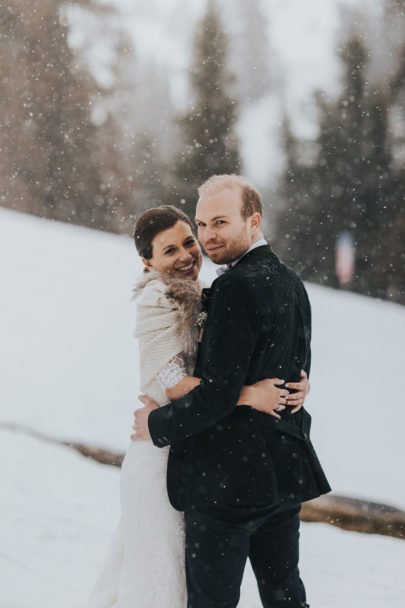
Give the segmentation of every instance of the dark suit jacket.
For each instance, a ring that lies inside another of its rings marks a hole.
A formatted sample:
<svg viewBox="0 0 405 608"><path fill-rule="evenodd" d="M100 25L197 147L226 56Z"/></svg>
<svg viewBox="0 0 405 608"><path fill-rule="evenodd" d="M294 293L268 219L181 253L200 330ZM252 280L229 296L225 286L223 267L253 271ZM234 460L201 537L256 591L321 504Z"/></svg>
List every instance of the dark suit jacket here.
<svg viewBox="0 0 405 608"><path fill-rule="evenodd" d="M278 377L288 381L299 381L300 369L310 370L311 315L308 298L302 280L273 254L269 246L261 246L248 253L231 269L215 281L208 293L209 298L208 317L194 375L202 378L200 386L181 399L153 411L149 418L149 428L154 444L161 447L171 444L167 478L169 499L176 509L217 505L225 506L294 503L316 497L330 489L309 437L311 417L303 408L293 415L284 410L281 420L246 406L235 406L242 386L265 378Z"/></svg>

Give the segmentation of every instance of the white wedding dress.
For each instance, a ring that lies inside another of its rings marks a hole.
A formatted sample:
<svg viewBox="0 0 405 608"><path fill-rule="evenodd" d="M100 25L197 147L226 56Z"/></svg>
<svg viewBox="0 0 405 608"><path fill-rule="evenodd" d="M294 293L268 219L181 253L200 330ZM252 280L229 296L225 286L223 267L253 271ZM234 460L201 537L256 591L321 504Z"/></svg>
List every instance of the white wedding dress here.
<svg viewBox="0 0 405 608"><path fill-rule="evenodd" d="M128 448L122 465L120 497L121 503L121 517L107 553L106 561L90 597L88 608L151 608L156 607L185 608L187 601L184 562L184 523L183 514L172 508L167 497L166 480L167 461L169 448L158 449L149 441L131 442ZM165 377L166 387L175 385L186 373L177 356L160 374Z"/></svg>
<svg viewBox="0 0 405 608"><path fill-rule="evenodd" d="M92 590L87 608L186 608L187 600L184 559L184 523L183 514L175 510L169 503L166 486L166 476L169 448L156 448L150 440L130 443L124 459L121 472L121 517L108 549L103 568ZM141 390L162 405L168 402L164 389L178 383L190 370L190 357L186 366L180 348L184 339L181 329L182 317L181 310L164 296L166 286L158 281L151 281L142 292L138 303L137 328L134 336L139 337Z"/></svg>

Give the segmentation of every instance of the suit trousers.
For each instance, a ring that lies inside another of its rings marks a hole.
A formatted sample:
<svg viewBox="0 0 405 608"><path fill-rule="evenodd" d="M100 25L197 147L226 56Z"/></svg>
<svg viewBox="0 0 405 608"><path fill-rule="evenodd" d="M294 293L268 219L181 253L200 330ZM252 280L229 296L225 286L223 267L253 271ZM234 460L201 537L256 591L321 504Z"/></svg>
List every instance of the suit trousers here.
<svg viewBox="0 0 405 608"><path fill-rule="evenodd" d="M253 507L251 506L192 509L185 511L186 533L186 568L188 599L187 608L235 608L238 604L243 573L247 558L249 558L256 577L263 608L302 608L307 607L305 589L299 575L298 563L299 555L299 514L301 503L282 507L278 506Z"/></svg>

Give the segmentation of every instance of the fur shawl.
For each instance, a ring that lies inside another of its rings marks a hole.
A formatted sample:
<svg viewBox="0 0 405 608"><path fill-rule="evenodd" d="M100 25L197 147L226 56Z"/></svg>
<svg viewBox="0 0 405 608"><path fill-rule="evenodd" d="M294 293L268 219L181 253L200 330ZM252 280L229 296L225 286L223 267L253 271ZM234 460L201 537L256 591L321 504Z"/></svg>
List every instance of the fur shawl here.
<svg viewBox="0 0 405 608"><path fill-rule="evenodd" d="M137 303L137 317L135 335L139 340L140 352L140 373L141 387L143 391L147 386L170 360L180 352L184 354L185 362L188 367L193 367L198 347L197 339L199 331L195 324L201 309L201 293L202 285L198 282L187 279L175 278L168 274L154 271L145 274L135 287L134 293Z"/></svg>

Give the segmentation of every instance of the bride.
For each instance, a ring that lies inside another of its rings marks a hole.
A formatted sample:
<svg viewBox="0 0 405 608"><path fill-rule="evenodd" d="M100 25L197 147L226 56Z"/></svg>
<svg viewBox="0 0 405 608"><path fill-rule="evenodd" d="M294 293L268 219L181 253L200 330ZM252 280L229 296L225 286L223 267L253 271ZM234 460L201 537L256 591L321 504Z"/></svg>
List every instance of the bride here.
<svg viewBox="0 0 405 608"><path fill-rule="evenodd" d="M201 318L201 284L198 277L202 262L201 248L194 236L190 219L182 212L171 205L147 210L136 222L134 236L136 248L145 266L145 273L135 290L137 301L137 314L135 336L139 339L140 383L141 391L162 405L179 398L199 384L200 380L192 376L200 331L198 326ZM150 441L132 441L127 450L121 472L121 517L109 547L104 565L90 596L87 608L186 608L187 601L184 560L184 530L183 515L169 504L166 487L166 472L169 447L158 450ZM277 379L267 379L242 389L238 404L267 410L269 414L279 417L276 411L281 411L287 404L296 410L300 408L309 390L309 383L303 371L301 382L286 385L297 392L289 394L287 390L276 387L284 381Z"/></svg>

